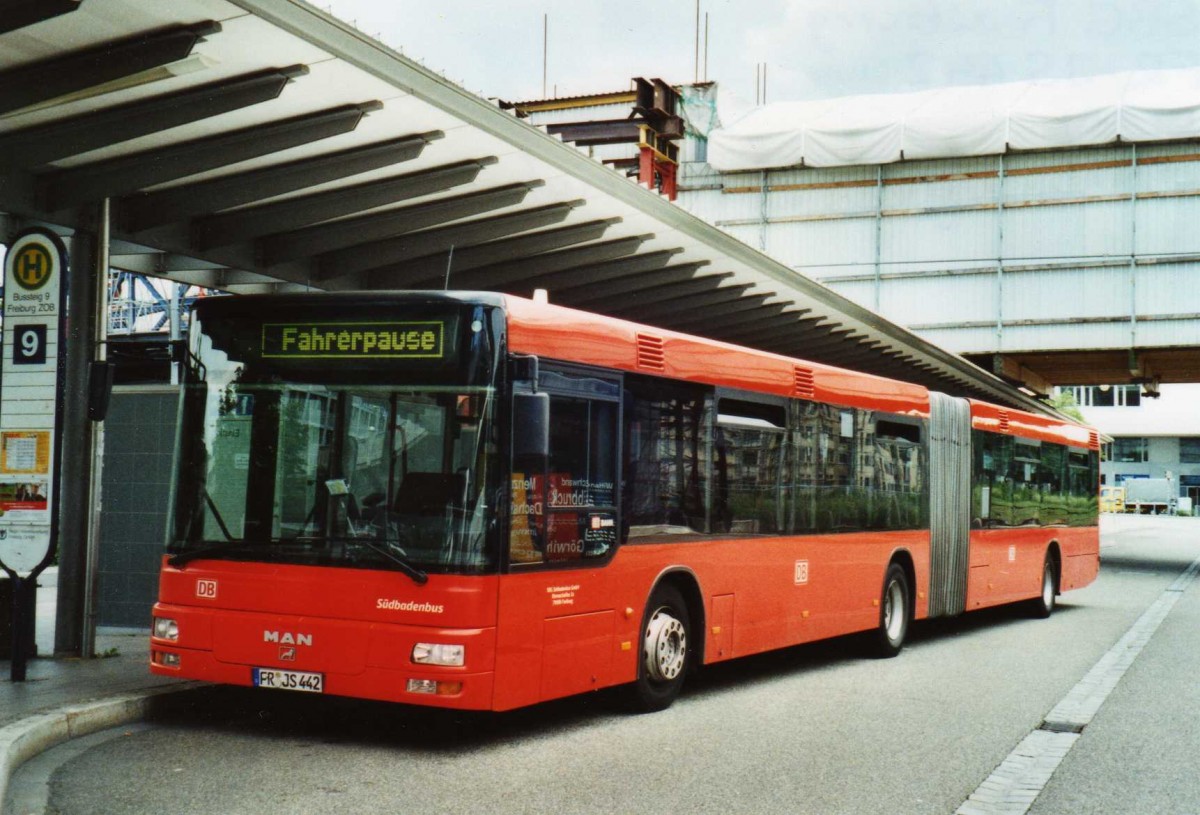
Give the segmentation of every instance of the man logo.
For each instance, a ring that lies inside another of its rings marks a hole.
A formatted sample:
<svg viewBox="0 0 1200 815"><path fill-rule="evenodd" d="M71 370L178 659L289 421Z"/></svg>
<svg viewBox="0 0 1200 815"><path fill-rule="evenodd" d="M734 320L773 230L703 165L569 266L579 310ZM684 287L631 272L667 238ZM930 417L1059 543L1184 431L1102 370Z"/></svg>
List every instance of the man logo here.
<svg viewBox="0 0 1200 815"><path fill-rule="evenodd" d="M279 661L296 661L296 647L283 647L281 646L279 650Z"/></svg>
<svg viewBox="0 0 1200 815"><path fill-rule="evenodd" d="M53 260L46 246L36 243L32 243L24 246L19 249L14 262L14 274L15 280L19 286L29 291L34 291L43 287L50 280L53 270Z"/></svg>

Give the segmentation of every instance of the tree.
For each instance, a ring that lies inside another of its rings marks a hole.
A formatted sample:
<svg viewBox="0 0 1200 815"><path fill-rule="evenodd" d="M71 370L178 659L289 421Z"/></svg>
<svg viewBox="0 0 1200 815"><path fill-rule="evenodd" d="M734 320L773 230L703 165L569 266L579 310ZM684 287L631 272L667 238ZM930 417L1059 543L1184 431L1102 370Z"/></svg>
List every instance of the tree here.
<svg viewBox="0 0 1200 815"><path fill-rule="evenodd" d="M1048 401L1049 405L1065 415L1081 423L1088 423L1083 414L1079 409L1074 394L1071 390L1060 388Z"/></svg>

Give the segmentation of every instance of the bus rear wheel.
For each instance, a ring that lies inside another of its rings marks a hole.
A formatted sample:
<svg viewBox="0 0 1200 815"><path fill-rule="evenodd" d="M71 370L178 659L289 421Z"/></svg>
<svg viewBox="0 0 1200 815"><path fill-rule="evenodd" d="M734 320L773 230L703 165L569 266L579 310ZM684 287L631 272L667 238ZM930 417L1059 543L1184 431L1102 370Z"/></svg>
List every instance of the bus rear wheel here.
<svg viewBox="0 0 1200 815"><path fill-rule="evenodd" d="M875 634L874 653L881 658L889 658L897 656L901 651L905 641L910 620L910 588L905 570L898 563L891 563L885 576L880 604L880 615L879 624Z"/></svg>
<svg viewBox="0 0 1200 815"><path fill-rule="evenodd" d="M1057 573L1054 560L1047 552L1042 572L1041 594L1029 603L1030 612L1036 618L1044 619L1050 617L1054 610L1056 604L1057 586Z"/></svg>
<svg viewBox="0 0 1200 815"><path fill-rule="evenodd" d="M667 585L656 588L647 605L640 631L640 643L637 681L630 687L628 701L636 712L655 712L669 707L680 692L691 663L690 641L690 619L684 598L675 587Z"/></svg>

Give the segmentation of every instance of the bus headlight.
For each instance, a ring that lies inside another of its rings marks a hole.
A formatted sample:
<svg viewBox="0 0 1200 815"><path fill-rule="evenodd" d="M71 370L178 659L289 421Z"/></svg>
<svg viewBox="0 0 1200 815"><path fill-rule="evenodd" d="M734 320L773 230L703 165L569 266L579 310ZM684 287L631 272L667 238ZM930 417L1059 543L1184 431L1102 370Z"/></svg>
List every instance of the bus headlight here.
<svg viewBox="0 0 1200 815"><path fill-rule="evenodd" d="M177 641L179 633L177 621L173 619L155 617L153 621L153 628L154 636L160 639L164 639L173 641Z"/></svg>
<svg viewBox="0 0 1200 815"><path fill-rule="evenodd" d="M416 643L413 648L411 657L413 662L419 664L462 667L465 662L465 646L460 644L448 644Z"/></svg>

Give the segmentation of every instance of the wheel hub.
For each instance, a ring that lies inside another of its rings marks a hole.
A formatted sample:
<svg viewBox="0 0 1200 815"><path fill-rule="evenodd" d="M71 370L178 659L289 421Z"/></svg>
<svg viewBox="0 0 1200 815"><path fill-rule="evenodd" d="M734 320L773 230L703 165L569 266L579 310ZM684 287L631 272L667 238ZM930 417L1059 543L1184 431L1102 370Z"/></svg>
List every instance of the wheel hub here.
<svg viewBox="0 0 1200 815"><path fill-rule="evenodd" d="M884 628L890 641L897 641L901 635L904 623L904 594L898 582L893 581L888 586L885 598L884 613Z"/></svg>
<svg viewBox="0 0 1200 815"><path fill-rule="evenodd" d="M656 681L670 681L678 677L682 672L685 664L687 643L685 629L682 623L670 614L668 609L659 609L652 616L647 626L644 644L645 667L649 676Z"/></svg>

